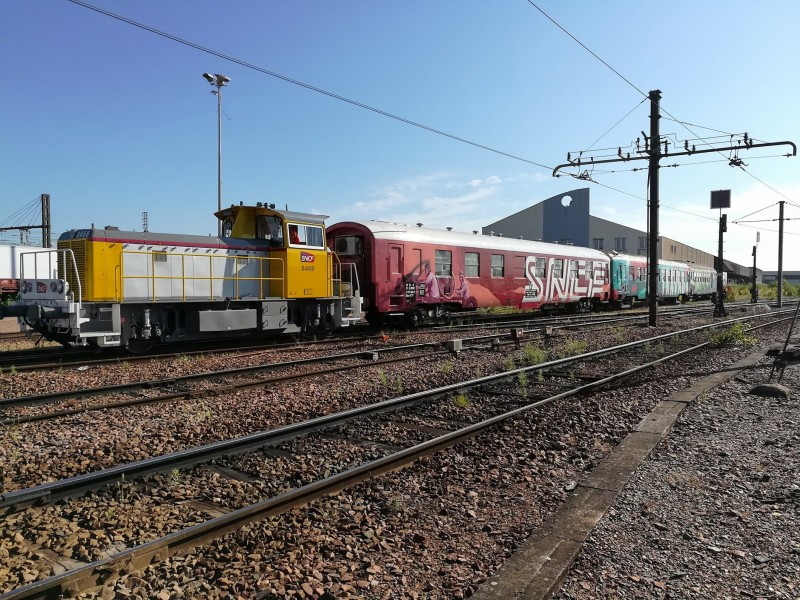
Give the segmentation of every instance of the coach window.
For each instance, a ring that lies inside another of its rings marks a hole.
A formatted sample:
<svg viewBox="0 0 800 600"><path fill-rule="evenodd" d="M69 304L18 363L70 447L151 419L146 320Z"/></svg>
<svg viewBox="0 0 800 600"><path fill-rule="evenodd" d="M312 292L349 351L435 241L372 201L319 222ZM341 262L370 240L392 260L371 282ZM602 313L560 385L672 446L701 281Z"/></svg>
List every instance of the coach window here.
<svg viewBox="0 0 800 600"><path fill-rule="evenodd" d="M491 254L491 277L504 277L504 255L496 254Z"/></svg>
<svg viewBox="0 0 800 600"><path fill-rule="evenodd" d="M537 257L535 260L535 269L534 273L535 277L541 278L545 278L546 268L546 261L544 257Z"/></svg>
<svg viewBox="0 0 800 600"><path fill-rule="evenodd" d="M559 279L563 279L564 273L563 259L553 259L553 277Z"/></svg>
<svg viewBox="0 0 800 600"><path fill-rule="evenodd" d="M572 259L569 263L569 279L578 279L578 261Z"/></svg>
<svg viewBox="0 0 800 600"><path fill-rule="evenodd" d="M479 277L480 271L480 255L476 252L466 252L464 261L465 267L464 271L466 277Z"/></svg>
<svg viewBox="0 0 800 600"><path fill-rule="evenodd" d="M435 275L438 277L448 277L452 276L452 252L444 250L435 250Z"/></svg>

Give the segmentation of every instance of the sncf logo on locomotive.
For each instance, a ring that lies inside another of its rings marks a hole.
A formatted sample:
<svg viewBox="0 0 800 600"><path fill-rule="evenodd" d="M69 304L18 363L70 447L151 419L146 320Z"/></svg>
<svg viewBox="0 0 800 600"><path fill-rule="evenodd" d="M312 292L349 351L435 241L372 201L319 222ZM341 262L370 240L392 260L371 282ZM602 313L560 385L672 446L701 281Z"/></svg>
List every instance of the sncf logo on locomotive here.
<svg viewBox="0 0 800 600"><path fill-rule="evenodd" d="M315 255L307 252L301 252L300 257L300 261L304 263L311 263L315 262Z"/></svg>

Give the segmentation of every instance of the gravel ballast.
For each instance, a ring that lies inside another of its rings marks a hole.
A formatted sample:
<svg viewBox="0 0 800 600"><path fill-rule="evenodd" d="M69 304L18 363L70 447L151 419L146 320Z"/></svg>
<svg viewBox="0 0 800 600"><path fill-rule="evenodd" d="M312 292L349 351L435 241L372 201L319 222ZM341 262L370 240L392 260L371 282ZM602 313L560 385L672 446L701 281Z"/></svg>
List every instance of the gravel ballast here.
<svg viewBox="0 0 800 600"><path fill-rule="evenodd" d="M765 358L758 367L739 374L734 380L701 396L686 409L667 438L638 469L607 515L591 533L576 563L555 598L562 600L606 598L800 598L800 427L800 400L795 396L800 385L800 366L788 366L781 383L792 392L792 398L756 396L750 392L769 378L773 359Z"/></svg>
<svg viewBox="0 0 800 600"><path fill-rule="evenodd" d="M124 577L89 597L344 598L453 598L470 596L569 494L658 399L708 373L720 371L750 351L739 349L699 355L662 367L625 385L604 391L599 398L580 402L584 411L575 412L575 402L563 402L546 413L536 413L500 427L454 449L422 460L408 469L363 483L361 487L315 503L312 507L255 524L207 546ZM729 413L710 408L705 425L687 429L681 446L669 441L672 453L692 452L694 461L736 458L738 467L670 479L668 470L676 463L662 445L643 469L662 460L654 477L665 489L650 501L634 498L629 505L616 506L599 525L558 595L562 598L649 597L796 597L797 555L792 539L795 522L776 522L786 554L755 554L719 533L734 509L752 521L797 510L797 494L790 479L783 497L756 495L782 483L770 470L779 461L751 464L745 455L751 448L734 435L727 447L713 437L734 420L733 427L758 428L766 424L732 409ZM706 569L706 554L748 565L756 577L744 592L690 584L689 568ZM760 443L771 452L793 447L797 459L797 403L783 399L794 415L786 430L772 429L772 443ZM719 495L732 477L746 486L742 494L764 508L744 513ZM782 573L767 583L780 592L763 593L754 584L774 567ZM769 370L745 372L749 388L737 380L721 389L740 384L748 389L765 380ZM601 528L623 511L634 519L600 535ZM676 554L670 535L699 544ZM779 399L746 397L772 411ZM790 366L784 381L794 390L800 376ZM714 401L717 390L699 398L697 408ZM622 546L637 537L653 549ZM447 418L464 417L466 409L450 407ZM792 477L791 457L782 456L786 478ZM688 493L686 507L669 494ZM706 501L705 510L694 514L688 507ZM591 563L593 547L601 548L600 558ZM612 411L611 399L627 401ZM609 555L618 541L620 556ZM679 423L672 436L682 431ZM635 486L639 472L628 487Z"/></svg>

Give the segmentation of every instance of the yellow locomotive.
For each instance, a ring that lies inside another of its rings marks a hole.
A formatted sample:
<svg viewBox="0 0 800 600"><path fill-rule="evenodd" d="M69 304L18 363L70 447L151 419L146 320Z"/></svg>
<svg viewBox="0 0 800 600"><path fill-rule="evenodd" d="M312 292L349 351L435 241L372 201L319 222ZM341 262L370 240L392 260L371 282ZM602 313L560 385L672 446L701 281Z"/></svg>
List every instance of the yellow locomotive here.
<svg viewBox="0 0 800 600"><path fill-rule="evenodd" d="M336 328L347 326L360 317L360 300L355 272L350 265L341 265L325 244L324 216L275 210L274 206L260 203L254 206L231 206L214 214L222 221L222 237L123 231L116 228L70 230L59 237L57 249L21 257L19 302L2 310L1 316L18 316L25 327L63 344L140 347L159 343Z"/></svg>

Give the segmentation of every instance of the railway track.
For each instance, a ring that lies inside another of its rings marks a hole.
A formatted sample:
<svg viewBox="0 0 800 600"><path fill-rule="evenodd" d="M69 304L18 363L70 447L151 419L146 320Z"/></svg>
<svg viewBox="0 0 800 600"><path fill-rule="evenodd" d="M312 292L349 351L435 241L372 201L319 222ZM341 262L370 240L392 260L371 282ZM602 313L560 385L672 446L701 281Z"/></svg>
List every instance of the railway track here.
<svg viewBox="0 0 800 600"><path fill-rule="evenodd" d="M429 342L418 344L407 344L349 352L343 352L283 362L270 362L248 366L194 373L166 378L60 391L0 399L0 426L5 426L72 416L83 412L127 407L164 402L208 398L283 382L331 373L339 373L359 369L365 360L371 361L372 366L416 359L451 352L445 348L450 342ZM504 345L542 341L560 329L566 330L580 328L584 333L613 326L636 324L642 318L637 315L594 317L587 321L549 320L544 333L541 328L527 329L512 327L509 332L467 337L460 340L463 351L484 347L488 342L498 349ZM189 383L224 380L256 375L260 373L298 368L304 369L300 372L259 379L225 383L204 388L188 388ZM19 408L64 403L64 408L47 412L37 412ZM331 362L343 362L343 365L311 370L305 368ZM116 359L105 359L82 364L100 365L117 363ZM84 402L88 398L95 398L112 395L113 399ZM513 321L513 326L530 326L530 321ZM388 359L379 357L405 352L404 356ZM317 343L307 343L305 347L312 346ZM256 351L261 348L255 347L248 350ZM416 354L425 349L425 355Z"/></svg>
<svg viewBox="0 0 800 600"><path fill-rule="evenodd" d="M290 348L300 345L322 345L330 343L338 344L343 341L358 342L380 335L384 331L390 331L393 338L411 334L404 330L395 330L365 326L356 326L350 330L339 333L335 338L319 340L302 340L293 336L287 343L285 335L255 342L243 340L219 342L202 342L174 348L165 352L155 351L133 354L123 349L107 349L101 354L85 348L64 349L57 347L0 351L0 371L24 372L42 370L53 370L112 364L124 361L129 363L173 358L177 355L191 356L210 355L240 350L256 352L260 350ZM471 331L481 328L513 327L558 326L565 328L572 326L577 328L587 324L621 322L647 319L646 309L625 309L619 313L604 313L546 316L536 312L505 315L472 315L469 323L426 328L422 331L439 332ZM668 318L689 316L713 312L713 305L693 305L661 307L662 314ZM728 305L732 308L739 306L753 306L747 302ZM15 339L23 339L25 334L15 332Z"/></svg>
<svg viewBox="0 0 800 600"><path fill-rule="evenodd" d="M292 442L291 453L305 452L298 440L343 440L377 448L380 454L326 477L277 491L267 499L234 508L223 503L205 507L206 512L216 512L218 516L88 564L80 565L62 574L10 592L4 598L56 597L60 594L84 590L130 570L141 569L152 561L219 537L255 520L281 513L320 497L352 486L363 480L407 465L422 457L459 443L511 419L565 399L585 394L634 375L668 360L673 360L706 346L689 338L715 327L754 318L746 317L687 330L674 332L577 356L514 368L505 372L392 398L376 403L236 439L120 466L104 472L85 475L3 495L2 506L7 512L29 504L77 495L111 482L133 487L132 479L153 472L174 472L221 456L240 455L258 448L274 449L278 454L263 453L265 460L287 451L277 446ZM612 353L618 358L625 353L625 364L612 374L597 372L597 361ZM451 407L467 392L473 405L473 411L429 410L434 405ZM235 470L223 466L222 471L237 477ZM361 439L365 432L372 432L372 440ZM398 435L398 431L412 432L406 439ZM757 327L765 327L780 321L774 321ZM393 437L380 433L393 431Z"/></svg>

